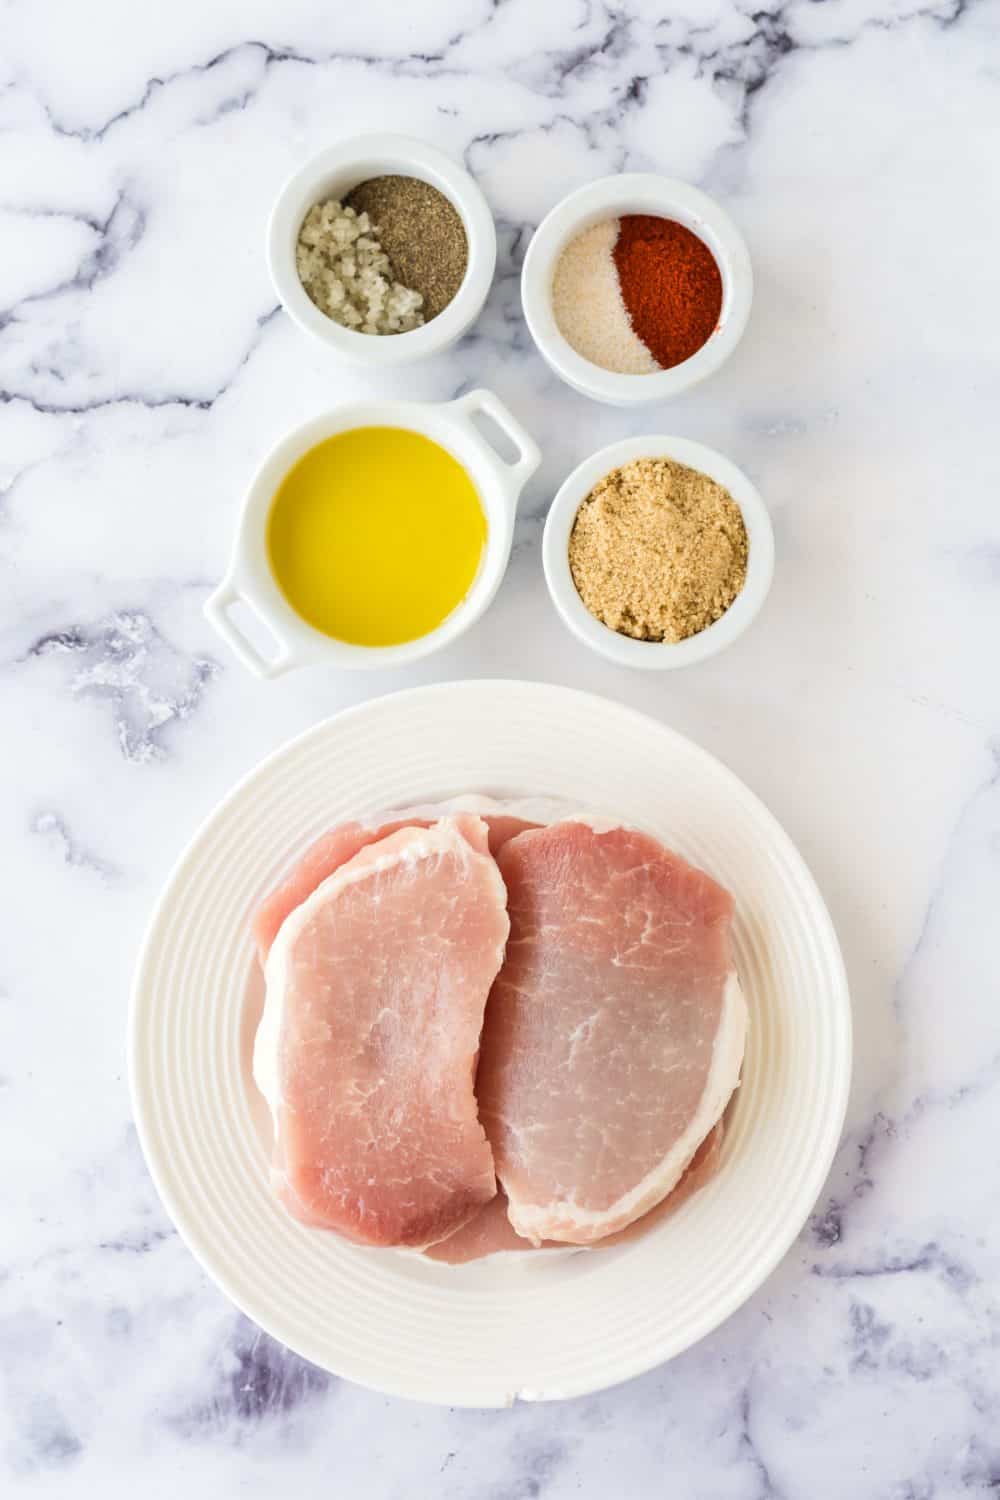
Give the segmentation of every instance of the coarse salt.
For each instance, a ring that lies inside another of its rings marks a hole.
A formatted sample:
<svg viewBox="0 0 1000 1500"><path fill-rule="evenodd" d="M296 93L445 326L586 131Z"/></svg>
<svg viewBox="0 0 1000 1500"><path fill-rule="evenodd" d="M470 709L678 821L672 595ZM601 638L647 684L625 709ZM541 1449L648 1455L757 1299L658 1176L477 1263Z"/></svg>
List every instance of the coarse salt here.
<svg viewBox="0 0 1000 1500"><path fill-rule="evenodd" d="M368 334L393 334L409 331L423 324L422 295L393 280L389 259L381 247L368 216L331 199L314 205L306 216L299 233L296 249L296 267L304 290L321 312L346 328Z"/></svg>

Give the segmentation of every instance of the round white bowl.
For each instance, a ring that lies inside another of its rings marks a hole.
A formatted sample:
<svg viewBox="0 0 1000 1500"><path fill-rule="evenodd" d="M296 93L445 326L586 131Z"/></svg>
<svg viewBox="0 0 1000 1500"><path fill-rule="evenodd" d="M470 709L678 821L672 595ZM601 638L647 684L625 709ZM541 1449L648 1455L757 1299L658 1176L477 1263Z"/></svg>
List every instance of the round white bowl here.
<svg viewBox="0 0 1000 1500"><path fill-rule="evenodd" d="M380 367L395 366L438 352L454 343L479 315L492 283L496 258L496 239L493 218L481 190L467 171L433 146L395 134L372 134L345 140L316 155L291 177L281 192L270 218L267 243L268 263L274 287L282 304L297 325L354 363ZM458 293L441 313L420 327L405 333L384 336L367 334L343 327L320 311L307 296L296 271L295 250L302 221L312 205L329 198L342 198L355 186L376 176L396 174L418 178L432 185L451 201L463 222L468 242L468 266Z"/></svg>
<svg viewBox="0 0 1000 1500"><path fill-rule="evenodd" d="M546 216L530 242L522 270L522 300L525 317L536 345L553 370L575 390L598 401L620 406L638 405L670 399L714 373L735 349L747 325L753 297L753 275L747 246L732 220L713 199L683 182L653 174L623 174L602 178L569 194ZM648 375L622 374L602 369L576 352L558 329L552 305L552 286L555 269L563 249L576 236L600 221L629 214L646 214L672 219L688 227L708 245L719 267L724 287L718 328L693 356L672 368Z"/></svg>
<svg viewBox="0 0 1000 1500"><path fill-rule="evenodd" d="M481 616L497 592L508 564L518 501L523 487L542 459L536 444L492 391L475 390L452 402L439 404L396 401L370 401L341 406L295 429L272 450L250 483L227 577L205 604L205 615L246 668L263 678L273 678L301 666L324 664L353 669L397 666L425 656L451 643ZM467 595L434 631L399 645L372 647L337 640L310 626L289 604L274 578L267 556L267 521L276 491L291 467L312 447L333 435L363 426L395 426L423 434L450 452L470 475L487 519L487 538L478 572ZM231 614L237 604L252 611L274 639L274 654L266 656ZM478 412L486 415L507 435L518 453L512 464L501 458L472 419Z"/></svg>
<svg viewBox="0 0 1000 1500"><path fill-rule="evenodd" d="M774 562L774 538L769 514L756 488L742 471L717 451L696 442L672 436L654 435L626 439L603 448L573 470L556 494L548 514L543 537L543 564L550 595L565 624L581 641L606 658L626 667L661 670L691 665L717 654L743 634L761 609L771 585ZM706 629L678 643L641 641L622 635L601 623L588 610L574 584L568 554L570 536L579 507L598 481L614 469L639 458L666 458L703 472L727 489L743 515L749 546L747 574L743 589L723 616Z"/></svg>

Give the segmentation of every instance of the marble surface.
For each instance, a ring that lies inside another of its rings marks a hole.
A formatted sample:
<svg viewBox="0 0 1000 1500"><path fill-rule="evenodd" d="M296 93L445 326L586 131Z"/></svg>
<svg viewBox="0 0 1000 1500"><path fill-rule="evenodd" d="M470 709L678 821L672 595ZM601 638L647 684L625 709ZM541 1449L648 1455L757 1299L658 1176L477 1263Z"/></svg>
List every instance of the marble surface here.
<svg viewBox="0 0 1000 1500"><path fill-rule="evenodd" d="M124 0L8 0L0 9L0 645L4 939L0 956L0 1142L6 1175L0 1249L0 1489L5 1494L120 1497L304 1494L359 1500L549 1500L689 1496L737 1500L943 1500L1000 1489L999 1033L994 924L1000 890L1000 537L993 316L1000 228L1000 7L971 0L680 1L452 0L343 6L300 0L144 7ZM415 682L483 675L526 676L586 687L653 713L719 754L770 804L812 863L842 934L856 1009L857 1067L847 1135L815 1216L769 1283L715 1335L668 1367L593 1399L493 1413L455 1412L384 1399L311 1369L247 1325L208 1283L161 1211L137 1148L123 1067L127 986L141 930L172 859L213 803L264 753L338 707ZM491 385L536 434L546 459L525 497L513 565L495 607L462 643L405 674L340 677L319 670L265 686L247 677L207 628L200 606L224 565L241 488L263 451L288 427L345 395L381 391L443 399L474 383ZM684 675L635 677L587 655L556 621L543 588L538 541L547 502L567 470L600 443L657 426L717 445L755 477L775 516L779 570L765 616L733 651ZM483 318L451 354L382 381L341 369L278 313L261 254L268 207L289 170L338 134L380 126L421 134L464 160L482 183L499 223L499 272ZM673 172L720 196L747 235L759 282L751 328L725 372L667 409L627 415L589 404L559 384L534 351L519 315L518 270L532 227L566 189L620 168Z"/></svg>

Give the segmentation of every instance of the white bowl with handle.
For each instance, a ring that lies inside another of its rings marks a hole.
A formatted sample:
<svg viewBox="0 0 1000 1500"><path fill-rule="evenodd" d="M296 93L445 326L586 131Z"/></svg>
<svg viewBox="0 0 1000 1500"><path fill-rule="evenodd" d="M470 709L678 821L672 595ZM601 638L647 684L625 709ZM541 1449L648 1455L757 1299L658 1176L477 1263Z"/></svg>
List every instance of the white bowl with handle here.
<svg viewBox="0 0 1000 1500"><path fill-rule="evenodd" d="M351 670L396 666L419 659L451 643L481 616L497 592L509 561L517 506L523 486L539 466L541 454L532 438L494 393L478 388L447 404L373 400L340 406L311 420L282 439L260 466L247 492L229 569L223 581L204 604L207 618L244 666L261 678L274 678L298 667L326 664ZM385 646L360 645L336 639L316 629L297 613L280 589L268 562L267 527L274 496L288 472L312 447L342 432L369 426L399 428L420 433L440 445L462 465L474 485L486 519L487 536L477 573L465 597L434 630L407 642ZM473 420L479 413L493 421L509 440L518 454L512 463L504 460ZM251 611L274 643L269 655L250 636L234 612L239 607Z"/></svg>

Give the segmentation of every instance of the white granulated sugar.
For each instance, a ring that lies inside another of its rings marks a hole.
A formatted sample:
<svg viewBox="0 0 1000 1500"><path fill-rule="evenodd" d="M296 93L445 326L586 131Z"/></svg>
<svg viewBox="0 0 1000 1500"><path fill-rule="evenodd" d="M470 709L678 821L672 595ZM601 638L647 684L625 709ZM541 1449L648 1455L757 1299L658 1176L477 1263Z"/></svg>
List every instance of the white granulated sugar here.
<svg viewBox="0 0 1000 1500"><path fill-rule="evenodd" d="M619 232L619 220L609 219L592 226L574 238L561 253L554 273L552 293L553 312L560 331L576 352L598 366L617 373L646 374L658 371L661 367L634 331L622 298L612 254Z"/></svg>
<svg viewBox="0 0 1000 1500"><path fill-rule="evenodd" d="M393 334L409 331L423 324L422 295L393 280L390 263L367 216L332 199L314 205L306 216L299 233L296 249L296 269L307 295L320 311L341 325L366 334Z"/></svg>

